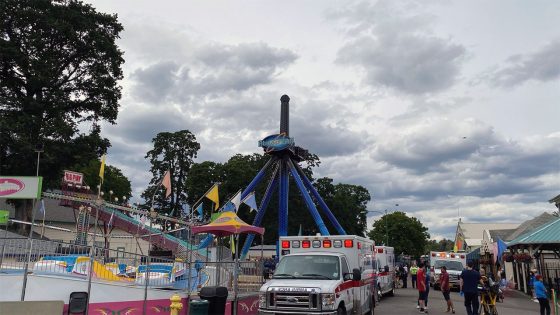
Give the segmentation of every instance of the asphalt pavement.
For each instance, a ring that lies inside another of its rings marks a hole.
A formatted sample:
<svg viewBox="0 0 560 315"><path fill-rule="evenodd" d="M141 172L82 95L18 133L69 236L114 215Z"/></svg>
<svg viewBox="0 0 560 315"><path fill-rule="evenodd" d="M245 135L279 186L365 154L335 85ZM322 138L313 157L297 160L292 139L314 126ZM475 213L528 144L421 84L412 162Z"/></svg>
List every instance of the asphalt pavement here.
<svg viewBox="0 0 560 315"><path fill-rule="evenodd" d="M387 296L382 298L380 303L375 309L375 315L393 315L420 314L416 307L417 303L418 291L410 287L406 289L400 288L395 290L395 295L392 297ZM530 300L528 296L522 293L514 291L507 292L503 303L497 303L498 315L521 315L540 314L539 308L539 304ZM429 314L438 315L452 314L446 312L446 303L441 292L431 289L429 293L428 302L428 310ZM455 306L456 314L466 315L466 310L464 304L464 299L460 296L459 292L451 291L451 298Z"/></svg>

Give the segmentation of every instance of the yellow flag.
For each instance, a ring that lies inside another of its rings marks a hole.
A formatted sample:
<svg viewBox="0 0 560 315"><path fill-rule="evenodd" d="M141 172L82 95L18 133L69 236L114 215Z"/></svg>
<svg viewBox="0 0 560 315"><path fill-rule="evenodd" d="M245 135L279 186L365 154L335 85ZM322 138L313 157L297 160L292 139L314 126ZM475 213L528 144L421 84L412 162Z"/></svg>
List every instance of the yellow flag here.
<svg viewBox="0 0 560 315"><path fill-rule="evenodd" d="M105 161L106 155L104 154L101 158L101 164L99 172L99 177L101 178L101 182L103 182L104 178Z"/></svg>
<svg viewBox="0 0 560 315"><path fill-rule="evenodd" d="M232 254L235 254L235 240L233 235L230 235L230 245Z"/></svg>
<svg viewBox="0 0 560 315"><path fill-rule="evenodd" d="M211 189L205 196L207 198L214 202L214 210L217 210L219 206L219 200L218 185L215 184Z"/></svg>
<svg viewBox="0 0 560 315"><path fill-rule="evenodd" d="M458 249L457 244L454 244L453 252L454 251L456 254L458 251Z"/></svg>

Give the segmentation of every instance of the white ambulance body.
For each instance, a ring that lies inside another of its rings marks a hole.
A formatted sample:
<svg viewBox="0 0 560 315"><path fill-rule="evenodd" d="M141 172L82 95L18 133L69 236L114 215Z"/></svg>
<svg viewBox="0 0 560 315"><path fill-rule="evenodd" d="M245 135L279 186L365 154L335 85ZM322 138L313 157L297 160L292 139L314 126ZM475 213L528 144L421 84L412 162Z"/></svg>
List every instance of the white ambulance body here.
<svg viewBox="0 0 560 315"><path fill-rule="evenodd" d="M449 280L450 288L459 288L459 277L463 269L466 268L466 253L443 252L439 252L433 251L430 254L430 269L432 280L430 284L434 287L435 290L439 289L439 279L441 272L441 267L446 265L447 272L449 275Z"/></svg>
<svg viewBox="0 0 560 315"><path fill-rule="evenodd" d="M372 262L374 242L369 239L352 235L339 235L335 236L295 236L281 237L279 241L280 249L280 260L271 279L260 288L259 297L259 314L362 314L366 313L373 314L375 304Z"/></svg>
<svg viewBox="0 0 560 315"><path fill-rule="evenodd" d="M377 283L378 295L393 295L395 286L395 263L394 248L386 246L374 246L375 268Z"/></svg>

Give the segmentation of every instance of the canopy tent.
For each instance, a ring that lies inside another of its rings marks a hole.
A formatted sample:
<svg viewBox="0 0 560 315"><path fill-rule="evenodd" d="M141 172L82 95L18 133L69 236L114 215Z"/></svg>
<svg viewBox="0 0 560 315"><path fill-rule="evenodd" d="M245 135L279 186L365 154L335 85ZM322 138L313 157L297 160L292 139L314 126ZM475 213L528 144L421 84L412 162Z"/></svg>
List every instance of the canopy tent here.
<svg viewBox="0 0 560 315"><path fill-rule="evenodd" d="M245 222L238 217L235 212L228 212L230 211L221 213L213 222L206 225L192 227L192 234L207 233L211 233L218 237L221 237L233 235L237 236L236 239L236 248L239 249L239 234L246 233L261 235L261 241L265 230L264 228L250 225ZM237 300L239 264L239 260L238 256L239 250L235 250L235 254L234 281L234 293L233 314L237 315ZM262 250L261 252L261 259L262 257Z"/></svg>
<svg viewBox="0 0 560 315"><path fill-rule="evenodd" d="M263 235L264 233L264 228L250 225L245 222L238 217L235 212L222 212L215 220L210 223L206 225L200 226L196 226L191 229L193 234L205 233L209 233L213 234L218 237L228 236L230 235L247 233Z"/></svg>

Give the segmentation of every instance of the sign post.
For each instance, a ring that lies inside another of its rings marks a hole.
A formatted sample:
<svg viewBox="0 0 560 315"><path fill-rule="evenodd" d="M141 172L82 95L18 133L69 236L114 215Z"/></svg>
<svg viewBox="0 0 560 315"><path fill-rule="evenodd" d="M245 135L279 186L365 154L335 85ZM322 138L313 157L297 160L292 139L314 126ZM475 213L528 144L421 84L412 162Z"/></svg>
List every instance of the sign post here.
<svg viewBox="0 0 560 315"><path fill-rule="evenodd" d="M5 210L0 210L0 225L5 225L5 230L2 244L2 248L0 256L0 271L2 268L2 266L5 248L6 243L7 239L8 224L9 218L9 211Z"/></svg>

